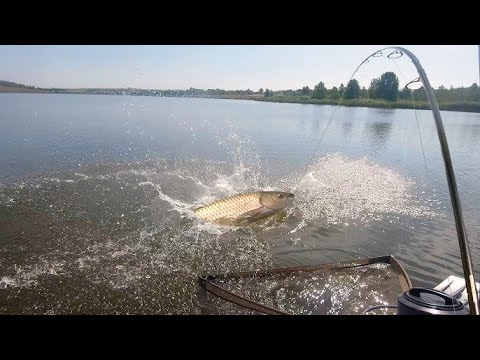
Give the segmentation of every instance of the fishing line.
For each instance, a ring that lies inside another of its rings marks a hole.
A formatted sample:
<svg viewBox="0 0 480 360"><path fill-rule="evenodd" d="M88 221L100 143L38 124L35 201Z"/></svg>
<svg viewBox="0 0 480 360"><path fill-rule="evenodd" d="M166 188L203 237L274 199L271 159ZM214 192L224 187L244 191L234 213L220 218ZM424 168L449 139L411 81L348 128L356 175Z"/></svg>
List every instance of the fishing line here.
<svg viewBox="0 0 480 360"><path fill-rule="evenodd" d="M346 92L348 87L348 83L351 81L362 65L369 62L369 58L374 57L380 57L384 55L381 50L372 54L363 60L358 66L349 79L345 88L331 115L323 132L315 148L298 182L291 188L290 192L294 192L294 191L298 186L307 172L320 146L326 132L344 96Z"/></svg>
<svg viewBox="0 0 480 360"><path fill-rule="evenodd" d="M383 56L382 50L379 50L366 58L361 62L352 74L349 79L345 88L330 117L325 128L324 129L320 138L316 145L314 150L306 165L304 170L299 178L298 182L292 187L290 191L294 192L306 174L313 161L314 158L319 149L325 135L341 102L343 99L348 88L348 84L353 78L358 71L364 64L368 63L370 58L379 57ZM417 127L419 135L426 172L427 182L429 181L428 174L428 168L424 148L420 130L416 107L414 98L412 90L411 95ZM392 60L403 78L407 81L405 77L399 68L395 60L403 56L403 52L397 49L387 55L388 58ZM404 86L408 89L408 85L414 82L420 81L419 78L408 83Z"/></svg>
<svg viewBox="0 0 480 360"><path fill-rule="evenodd" d="M415 119L416 119L418 133L422 150L422 153L424 161L426 172L427 182L429 182L428 173L428 168L424 149L419 123L417 113L415 102L412 90L410 94L411 96L412 102L414 110ZM396 49L393 53L388 56L391 60L392 59L399 72L403 78L406 83L408 81L407 80L401 71L395 59L400 57L404 55L402 52ZM414 80L407 83L404 88L408 89L408 85L415 82L420 81L420 79L418 78ZM398 52L403 54L397 57L391 57L389 56L396 52Z"/></svg>
<svg viewBox="0 0 480 360"><path fill-rule="evenodd" d="M345 94L347 89L347 87L345 87L339 100L336 105L332 114L329 119L325 128L307 164L298 182L294 185L290 191L290 192L294 192L295 188L296 189L308 170L309 166L310 166L317 151L330 124L337 110L337 109ZM366 59L359 65L355 71L351 76L349 80L350 81L353 77L360 67L368 58ZM347 85L348 87L348 82Z"/></svg>

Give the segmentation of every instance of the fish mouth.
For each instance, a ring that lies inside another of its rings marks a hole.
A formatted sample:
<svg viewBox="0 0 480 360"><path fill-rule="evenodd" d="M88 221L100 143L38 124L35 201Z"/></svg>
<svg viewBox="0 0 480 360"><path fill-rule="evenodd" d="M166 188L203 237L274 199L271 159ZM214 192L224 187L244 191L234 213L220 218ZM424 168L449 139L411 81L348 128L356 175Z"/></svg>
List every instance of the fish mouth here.
<svg viewBox="0 0 480 360"><path fill-rule="evenodd" d="M295 195L291 193L288 193L287 198L286 197L287 204L284 206L288 206L292 204L293 202L293 198L294 200Z"/></svg>

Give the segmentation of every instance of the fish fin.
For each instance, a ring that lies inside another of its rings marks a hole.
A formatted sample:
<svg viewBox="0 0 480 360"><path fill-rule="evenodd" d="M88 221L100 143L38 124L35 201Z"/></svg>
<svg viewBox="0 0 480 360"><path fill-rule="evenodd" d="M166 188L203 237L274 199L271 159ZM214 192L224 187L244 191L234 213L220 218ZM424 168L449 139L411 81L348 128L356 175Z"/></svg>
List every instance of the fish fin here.
<svg viewBox="0 0 480 360"><path fill-rule="evenodd" d="M236 223L238 219L237 218L227 217L221 217L223 218L219 218L214 221L215 222L222 225L237 225Z"/></svg>
<svg viewBox="0 0 480 360"><path fill-rule="evenodd" d="M261 208L249 211L236 218L234 222L234 225L240 226L249 224L272 215L278 211L276 210L272 210L265 207L261 207Z"/></svg>
<svg viewBox="0 0 480 360"><path fill-rule="evenodd" d="M250 224L250 223L255 221L255 218L258 213L258 210L252 210L238 217L234 220L233 225L240 226Z"/></svg>
<svg viewBox="0 0 480 360"><path fill-rule="evenodd" d="M224 217L216 219L215 222L222 225L240 226L249 224L250 223L255 221L259 214L259 209L255 209L255 210L250 211L243 214L237 217Z"/></svg>

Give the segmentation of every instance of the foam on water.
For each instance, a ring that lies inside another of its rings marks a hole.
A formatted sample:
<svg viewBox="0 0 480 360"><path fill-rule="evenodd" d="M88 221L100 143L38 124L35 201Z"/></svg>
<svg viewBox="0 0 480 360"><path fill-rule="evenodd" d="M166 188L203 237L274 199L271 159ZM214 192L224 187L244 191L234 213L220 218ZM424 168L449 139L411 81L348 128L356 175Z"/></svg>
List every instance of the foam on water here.
<svg viewBox="0 0 480 360"><path fill-rule="evenodd" d="M37 285L41 276L56 276L65 274L64 268L65 266L65 261L50 261L44 258L40 258L38 263L31 265L19 266L15 266L15 274L8 276L4 276L0 278L0 289L10 287L23 287L28 288Z"/></svg>
<svg viewBox="0 0 480 360"><path fill-rule="evenodd" d="M352 160L341 154L335 153L324 156L311 166L310 170L297 185L295 201L297 207L301 212L301 217L304 223L322 219L328 224L342 223L346 226L359 223L366 224L372 221L381 220L386 216L392 216L398 219L400 215L415 218L425 217L430 218L436 215L435 209L419 201L414 191L415 183L394 170L373 162L365 158L357 160Z"/></svg>

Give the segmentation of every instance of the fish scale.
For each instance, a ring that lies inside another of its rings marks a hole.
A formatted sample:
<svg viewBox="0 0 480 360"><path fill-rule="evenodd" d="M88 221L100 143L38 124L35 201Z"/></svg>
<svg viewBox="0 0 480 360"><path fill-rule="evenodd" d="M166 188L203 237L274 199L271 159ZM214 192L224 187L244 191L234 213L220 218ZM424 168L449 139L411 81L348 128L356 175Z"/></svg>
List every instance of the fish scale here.
<svg viewBox="0 0 480 360"><path fill-rule="evenodd" d="M215 221L224 218L234 218L248 212L262 207L260 200L261 192L255 192L253 193L241 194L229 198L216 201L208 205L199 208L194 212L201 218L208 221Z"/></svg>

